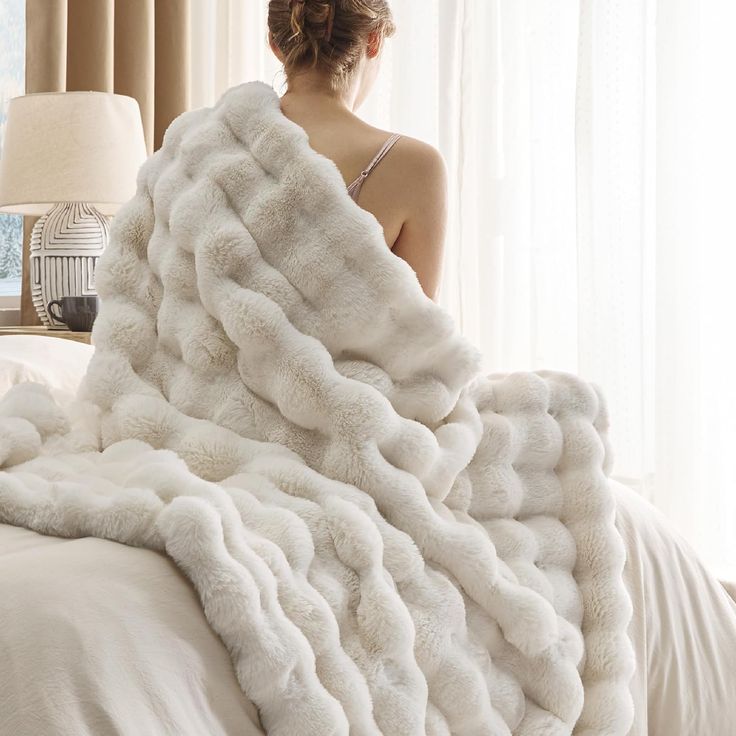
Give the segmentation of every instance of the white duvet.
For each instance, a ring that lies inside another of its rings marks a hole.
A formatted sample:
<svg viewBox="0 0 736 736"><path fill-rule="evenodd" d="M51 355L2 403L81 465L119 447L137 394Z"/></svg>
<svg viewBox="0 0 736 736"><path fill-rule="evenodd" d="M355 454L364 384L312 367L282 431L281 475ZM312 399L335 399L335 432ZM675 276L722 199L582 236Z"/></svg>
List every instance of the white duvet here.
<svg viewBox="0 0 736 736"><path fill-rule="evenodd" d="M713 577L690 547L655 508L629 488L613 481L617 507L617 525L625 542L627 555L625 581L632 600L634 613L629 630L636 654L637 666L632 685L636 716L631 736L733 736L736 732L736 605L719 581Z"/></svg>

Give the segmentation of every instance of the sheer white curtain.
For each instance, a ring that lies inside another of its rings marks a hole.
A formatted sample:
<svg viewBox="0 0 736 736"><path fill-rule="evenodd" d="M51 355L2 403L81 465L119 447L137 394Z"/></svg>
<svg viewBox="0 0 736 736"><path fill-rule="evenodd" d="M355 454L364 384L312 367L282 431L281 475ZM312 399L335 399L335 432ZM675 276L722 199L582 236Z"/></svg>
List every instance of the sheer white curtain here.
<svg viewBox="0 0 736 736"><path fill-rule="evenodd" d="M736 7L727 0L432 0L392 0L399 33L387 43L379 85L360 113L374 124L428 141L443 151L450 177L450 224L442 303L455 315L462 330L483 349L489 371L551 368L575 372L601 385L610 406L616 477L636 487L661 508L719 574L736 578L736 494L730 457L736 445L736 382L731 374L736 360L736 239L730 217L736 198L736 110L729 71L736 68L736 46L731 43ZM260 78L282 91L283 77L266 44L266 0L192 0L193 105L211 105L227 86Z"/></svg>

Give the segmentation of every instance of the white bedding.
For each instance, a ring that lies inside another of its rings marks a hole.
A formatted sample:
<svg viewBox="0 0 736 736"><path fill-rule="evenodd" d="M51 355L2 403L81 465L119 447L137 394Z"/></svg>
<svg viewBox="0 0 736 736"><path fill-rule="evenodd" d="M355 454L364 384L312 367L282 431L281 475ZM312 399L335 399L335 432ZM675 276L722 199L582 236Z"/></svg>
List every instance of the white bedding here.
<svg viewBox="0 0 736 736"><path fill-rule="evenodd" d="M166 555L94 538L64 540L9 525L0 525L0 722L2 736L157 734L261 734L255 709L239 689L227 651L207 623L193 588ZM626 583L635 608L629 631L636 650L637 672L631 685L637 716L631 736L728 736L736 731L735 666L736 656L736 605L659 512L624 485L613 483L617 504L617 525L627 546ZM0 338L0 381L25 380L31 369L36 380L56 382L55 387L72 393L93 349L51 338ZM11 361L13 374L1 369Z"/></svg>
<svg viewBox="0 0 736 736"><path fill-rule="evenodd" d="M241 692L227 652L207 622L194 589L166 555L95 538L67 539L45 536L23 528L1 524L0 529L0 730L1 736L250 736L262 733L255 708Z"/></svg>
<svg viewBox="0 0 736 736"><path fill-rule="evenodd" d="M637 668L631 687L635 703L636 722L631 736L730 736L736 733L736 605L716 578L710 574L690 547L654 507L627 486L613 482L617 505L617 526L625 541L627 552L625 581L632 599L634 613L629 630L636 654Z"/></svg>
<svg viewBox="0 0 736 736"><path fill-rule="evenodd" d="M9 335L0 337L0 396L4 395L13 385L27 381L39 382L48 387L53 397L62 404L68 402L76 394L81 380L93 353L93 347L86 344L54 337L31 335Z"/></svg>

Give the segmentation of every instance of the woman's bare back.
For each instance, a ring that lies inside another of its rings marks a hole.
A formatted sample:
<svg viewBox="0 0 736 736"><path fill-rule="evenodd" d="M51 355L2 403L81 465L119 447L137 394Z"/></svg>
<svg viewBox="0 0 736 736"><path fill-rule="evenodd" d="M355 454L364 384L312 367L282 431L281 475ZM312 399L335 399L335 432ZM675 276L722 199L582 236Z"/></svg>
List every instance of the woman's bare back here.
<svg viewBox="0 0 736 736"><path fill-rule="evenodd" d="M412 266L426 295L436 299L440 279L446 224L446 173L443 159L437 150L420 140L402 135L363 181L357 204L374 215L383 228L385 240L393 252ZM346 187L357 178L390 136L390 132L369 125L348 110L304 96L287 96L281 97L281 109L287 117L306 130L312 149L335 162L343 177Z"/></svg>

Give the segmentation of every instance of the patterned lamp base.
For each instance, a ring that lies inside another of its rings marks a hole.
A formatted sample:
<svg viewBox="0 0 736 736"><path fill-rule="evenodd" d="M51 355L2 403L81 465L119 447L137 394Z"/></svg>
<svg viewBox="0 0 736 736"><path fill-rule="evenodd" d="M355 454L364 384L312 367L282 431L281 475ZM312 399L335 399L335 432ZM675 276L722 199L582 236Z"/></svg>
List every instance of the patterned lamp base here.
<svg viewBox="0 0 736 736"><path fill-rule="evenodd" d="M49 326L63 326L47 313L47 304L64 296L78 296L95 295L94 272L97 262L107 243L109 235L109 221L93 205L77 202L63 202L57 204L48 212L39 218L33 229L30 242L30 272L33 303L43 324Z"/></svg>

